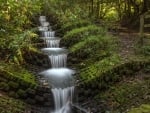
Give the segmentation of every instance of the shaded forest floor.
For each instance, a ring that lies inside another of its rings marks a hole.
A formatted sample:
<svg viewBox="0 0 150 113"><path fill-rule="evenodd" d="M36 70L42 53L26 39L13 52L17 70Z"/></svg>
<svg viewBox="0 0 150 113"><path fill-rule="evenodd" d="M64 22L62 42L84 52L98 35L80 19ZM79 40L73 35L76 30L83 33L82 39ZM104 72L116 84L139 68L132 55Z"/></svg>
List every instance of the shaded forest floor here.
<svg viewBox="0 0 150 113"><path fill-rule="evenodd" d="M136 48L139 38L139 32L136 30L125 28L120 28L120 30L114 35L118 37L119 41L118 48L119 46L119 53L121 57L121 58L126 59L131 56L137 55L136 54ZM144 33L146 34L144 35L149 37L150 35L150 33ZM113 34L112 32L111 34Z"/></svg>

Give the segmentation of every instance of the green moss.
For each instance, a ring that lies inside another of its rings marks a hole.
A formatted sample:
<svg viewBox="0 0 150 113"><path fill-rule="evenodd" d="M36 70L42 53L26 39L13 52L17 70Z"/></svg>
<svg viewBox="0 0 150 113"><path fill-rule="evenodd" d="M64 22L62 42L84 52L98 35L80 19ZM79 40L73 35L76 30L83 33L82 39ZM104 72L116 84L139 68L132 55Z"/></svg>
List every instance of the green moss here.
<svg viewBox="0 0 150 113"><path fill-rule="evenodd" d="M84 40L82 39L86 39L89 35L95 34L93 35L98 35L99 34L104 35L106 32L104 28L98 27L95 25L90 25L88 26L74 29L70 31L65 34L62 40L62 44L63 42L65 46L69 47L78 42Z"/></svg>
<svg viewBox="0 0 150 113"><path fill-rule="evenodd" d="M133 108L127 113L150 113L150 104L143 104L139 107L137 108Z"/></svg>
<svg viewBox="0 0 150 113"><path fill-rule="evenodd" d="M25 103L19 100L15 99L2 95L1 97L0 95L0 112L3 113L23 113L25 110Z"/></svg>

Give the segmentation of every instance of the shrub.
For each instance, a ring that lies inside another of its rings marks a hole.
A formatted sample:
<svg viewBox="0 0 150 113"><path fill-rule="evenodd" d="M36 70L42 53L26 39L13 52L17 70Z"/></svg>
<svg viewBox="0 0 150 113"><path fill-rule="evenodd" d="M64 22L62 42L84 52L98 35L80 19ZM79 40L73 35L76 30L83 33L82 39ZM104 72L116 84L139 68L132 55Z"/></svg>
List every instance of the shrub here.
<svg viewBox="0 0 150 113"><path fill-rule="evenodd" d="M84 27L91 24L91 22L86 20L78 20L80 21L70 22L69 22L63 25L61 29L63 32L71 31L72 29L77 28Z"/></svg>
<svg viewBox="0 0 150 113"><path fill-rule="evenodd" d="M15 81L15 85L16 87L20 87L20 86L17 85L18 86L16 86L16 84L16 83L20 85L21 85L26 88L26 87L35 86L36 86L36 81L34 76L25 69L20 66L14 64L8 63L0 62L1 64L0 71L1 77L2 77L9 81Z"/></svg>
<svg viewBox="0 0 150 113"><path fill-rule="evenodd" d="M75 57L78 57L82 59L87 58L93 58L98 59L96 58L101 59L102 59L102 58L110 56L114 51L115 45L114 41L115 39L111 36L105 35L107 36L96 35L98 36L90 36L85 39L82 41L78 43L77 43L70 48L71 51L74 56L75 54Z"/></svg>
<svg viewBox="0 0 150 113"><path fill-rule="evenodd" d="M0 57L8 60L11 61L13 60L16 63L23 63L22 54L22 48L27 48L29 47L31 35L33 35L33 31L31 34L31 30L26 32L26 28L27 29L31 28L31 18L40 12L41 8L41 4L39 0L34 1L26 0L18 1L12 0L3 1L5 0L1 1L0 0L0 5L1 9L0 12L1 16L0 21L1 30L0 37ZM7 41L6 39L7 36ZM28 10L29 9L31 10Z"/></svg>
<svg viewBox="0 0 150 113"><path fill-rule="evenodd" d="M89 26L78 28L72 30L66 33L63 38L61 42L64 43L62 44L68 47L69 47L80 41L84 40L85 39L90 35L94 35L92 34L97 35L98 35L98 34L103 36L104 34L105 36L106 30L104 28L98 27L95 25L89 25Z"/></svg>

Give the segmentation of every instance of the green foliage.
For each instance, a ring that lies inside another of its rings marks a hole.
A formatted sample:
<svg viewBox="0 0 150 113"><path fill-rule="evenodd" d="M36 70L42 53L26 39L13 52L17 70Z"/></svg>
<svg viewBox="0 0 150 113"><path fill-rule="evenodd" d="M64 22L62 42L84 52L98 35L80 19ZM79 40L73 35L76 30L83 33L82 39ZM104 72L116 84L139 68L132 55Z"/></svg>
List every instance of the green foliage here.
<svg viewBox="0 0 150 113"><path fill-rule="evenodd" d="M109 70L120 63L120 59L119 56L115 55L114 55L110 57L107 57L99 61L94 63L95 64L92 64L89 66L81 70L80 76L82 80L84 80L86 82L91 81L93 79L97 78L99 75L99 77L103 75L103 73L107 72Z"/></svg>
<svg viewBox="0 0 150 113"><path fill-rule="evenodd" d="M72 1L72 0L71 1L67 0L68 1L64 0L63 1L57 0L46 0L42 3L44 4L43 6L43 10L46 15L49 15L50 13L58 18L60 23L63 25L64 25L69 22L74 22L79 20L80 19L86 18L87 20L87 10L82 10L82 7L79 6L76 1Z"/></svg>
<svg viewBox="0 0 150 113"><path fill-rule="evenodd" d="M139 52L147 56L150 56L150 46L146 45L148 46L144 46L138 49L141 51Z"/></svg>
<svg viewBox="0 0 150 113"><path fill-rule="evenodd" d="M105 35L106 31L104 28L98 27L95 25L89 25L89 26L78 28L72 30L66 33L63 38L62 43L68 47L69 46L71 46L76 43L85 39L90 35L94 35L92 34L96 35L101 34L102 36Z"/></svg>
<svg viewBox="0 0 150 113"><path fill-rule="evenodd" d="M13 64L7 64L3 62L0 62L1 64L0 68L0 72L1 76L8 79L9 80L11 80L19 83L20 84L24 81L25 83L31 85L29 84L33 84L35 87L37 83L36 84L36 80L34 76L26 70L20 66ZM17 87L18 85L12 86L10 84L10 86L15 88L15 86ZM13 83L14 85L14 82Z"/></svg>
<svg viewBox="0 0 150 113"><path fill-rule="evenodd" d="M71 46L70 50L74 56L82 59L89 58L96 59L98 58L99 60L109 56L112 55L112 54L114 51L116 47L115 42L116 42L114 37L108 35L102 36L104 35L96 35L98 36L92 35L94 36L89 36L84 39L78 43L74 44L76 45Z"/></svg>
<svg viewBox="0 0 150 113"><path fill-rule="evenodd" d="M132 108L128 113L150 113L150 105L148 104L142 104L142 105L136 108Z"/></svg>
<svg viewBox="0 0 150 113"><path fill-rule="evenodd" d="M0 57L2 58L9 61L12 61L18 64L23 63L22 54L22 50L23 48L27 48L31 46L30 43L30 38L35 37L34 33L33 35L33 30L26 30L28 29L32 28L31 27L32 22L31 21L32 17L40 12L41 5L40 0L33 1L27 0L18 1L14 0L10 0L4 1L4 0L0 2L1 11L0 12L0 29L0 52L1 50ZM29 9L31 10L28 10Z"/></svg>
<svg viewBox="0 0 150 113"><path fill-rule="evenodd" d="M150 56L150 37L148 36L144 36L143 39L143 43L141 46L141 42L137 41L137 43L135 45L135 50L137 53L138 54L146 56Z"/></svg>
<svg viewBox="0 0 150 113"><path fill-rule="evenodd" d="M133 75L138 71L144 69L145 67L150 65L149 59L133 59L126 61L119 60L119 58L115 57L112 56L112 57L107 58L103 60L81 70L80 75L80 76L83 81L82 85L89 88L91 85L93 90L102 89L106 89L110 87L110 86L118 81L122 80L123 77L125 77Z"/></svg>
<svg viewBox="0 0 150 113"><path fill-rule="evenodd" d="M115 85L115 84L112 86L105 92L99 94L99 98L105 100L103 101L107 101L111 106L109 107L111 108L113 112L124 112L128 107L128 109L132 107L130 106L136 106L142 103L149 103L150 101L149 95L150 89L150 84L149 86L150 81L149 74L145 79L142 79L130 77L130 79L128 78L130 80L125 80ZM142 110L140 106L140 108L134 109L129 112L130 113L150 113L148 112L143 112L148 110L142 106ZM136 110L140 109L139 110L139 111ZM144 76L142 77L144 78ZM135 112L136 111L138 112Z"/></svg>
<svg viewBox="0 0 150 113"><path fill-rule="evenodd" d="M38 13L39 13L40 9L40 2L39 0L33 1L35 2L28 0L17 1L15 0L8 0L6 1L2 0L0 4L1 9L0 14L1 17L0 22L4 24L0 24L1 28L1 29L5 31L4 33L7 34L7 33L10 34L16 33L21 31L25 28L31 24L30 18L31 20L32 16ZM29 9L31 10L28 10Z"/></svg>
<svg viewBox="0 0 150 113"><path fill-rule="evenodd" d="M86 26L91 24L91 22L86 20L80 20L73 22L69 22L63 25L61 29L65 32L70 31L75 28L85 27Z"/></svg>

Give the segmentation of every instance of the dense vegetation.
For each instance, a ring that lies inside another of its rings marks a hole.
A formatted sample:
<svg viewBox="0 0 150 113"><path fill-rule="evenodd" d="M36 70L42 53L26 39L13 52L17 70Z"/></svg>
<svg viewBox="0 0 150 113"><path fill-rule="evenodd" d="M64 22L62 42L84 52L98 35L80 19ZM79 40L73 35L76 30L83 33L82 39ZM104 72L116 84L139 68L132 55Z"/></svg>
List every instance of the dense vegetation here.
<svg viewBox="0 0 150 113"><path fill-rule="evenodd" d="M150 83L150 57L149 59L150 52L149 39L142 46L135 42L134 49L134 55L131 56L130 54L126 57L120 55L119 33L122 26L124 26L136 31L139 27L140 16L149 10L150 2L147 0L95 0L87 0L86 2L83 0L33 0L35 1L27 0L1 0L0 5L1 9L0 14L0 63L0 92L7 92L0 97L2 103L0 103L3 107L9 106L11 113L20 113L24 108L24 103L17 101L21 104L16 107L16 100L12 99L7 103L10 105L6 105L6 100L10 98L8 95L14 98L19 98L23 99L27 98L30 102L28 103L34 103L34 100L31 100L32 97L28 98L27 95L30 91L36 93L35 89L37 86L36 78L24 66L27 62L26 60L38 62L32 64L42 64L38 60L42 58L41 56L35 60L31 58L33 54L36 57L41 54L37 49L38 45L35 44L40 42L40 41L35 33L38 19L37 17L42 14L48 16L49 21L53 24L52 28L56 30L56 34L62 38L61 45L70 49L69 60L69 65L77 68L79 72L77 76L79 80L79 90L84 90L78 93L82 93L82 95L91 99L91 100L96 99L96 102L103 101L109 108L104 110L110 110L110 113L117 112L140 113L149 113L150 103L149 95ZM5 110L0 107L1 111ZM81 103L86 101L85 99ZM16 109L11 109L15 107Z"/></svg>

